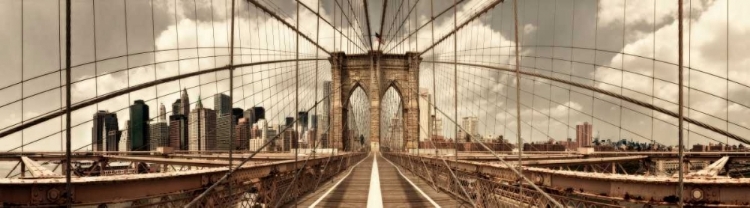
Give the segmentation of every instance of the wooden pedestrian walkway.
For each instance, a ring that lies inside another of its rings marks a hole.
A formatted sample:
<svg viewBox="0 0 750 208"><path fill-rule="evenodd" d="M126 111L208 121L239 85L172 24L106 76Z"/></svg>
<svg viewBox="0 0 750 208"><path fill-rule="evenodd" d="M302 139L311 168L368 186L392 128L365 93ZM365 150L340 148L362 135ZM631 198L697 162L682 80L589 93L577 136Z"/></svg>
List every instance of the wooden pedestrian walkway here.
<svg viewBox="0 0 750 208"><path fill-rule="evenodd" d="M391 208L422 207L461 207L465 205L446 194L433 189L428 182L423 181L406 170L400 169L380 155L373 153L355 166L352 170L348 171L322 186L315 192L309 194L300 199L297 207L352 207L356 208L385 207Z"/></svg>

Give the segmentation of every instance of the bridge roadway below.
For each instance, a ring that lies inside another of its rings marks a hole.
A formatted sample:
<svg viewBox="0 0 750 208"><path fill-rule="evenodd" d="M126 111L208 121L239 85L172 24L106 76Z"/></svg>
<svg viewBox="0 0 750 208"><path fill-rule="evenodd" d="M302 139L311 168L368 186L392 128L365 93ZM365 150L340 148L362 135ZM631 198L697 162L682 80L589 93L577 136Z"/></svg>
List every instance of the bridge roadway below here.
<svg viewBox="0 0 750 208"><path fill-rule="evenodd" d="M314 192L303 197L299 200L298 207L354 207L358 208L371 207L387 207L391 208L414 207L469 207L471 206L444 193L436 190L427 182L414 175L410 172L390 162L377 153L372 153L349 171L345 171L329 182L323 185ZM293 207L293 202L288 206Z"/></svg>

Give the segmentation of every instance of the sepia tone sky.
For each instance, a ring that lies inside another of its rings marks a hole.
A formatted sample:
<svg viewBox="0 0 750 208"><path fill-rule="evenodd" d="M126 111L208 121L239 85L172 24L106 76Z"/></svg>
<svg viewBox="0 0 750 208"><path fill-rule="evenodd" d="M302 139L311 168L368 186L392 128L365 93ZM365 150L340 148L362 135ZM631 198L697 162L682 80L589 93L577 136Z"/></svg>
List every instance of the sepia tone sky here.
<svg viewBox="0 0 750 208"><path fill-rule="evenodd" d="M519 41L522 69L583 83L677 111L677 0L519 0ZM169 0L73 0L72 31L72 98L75 103L130 86L183 73L228 65L229 28L230 0L173 1ZM686 115L750 139L750 58L742 50L749 46L750 20L750 2L743 0L693 0L687 1L685 65L691 69L686 74ZM0 2L0 100L0 129L61 108L64 102L60 69L64 67L64 0L8 0ZM527 141L561 140L575 136L574 126L587 121L594 124L594 134L606 139L626 138L644 142L654 139L661 144L677 144L676 119L624 102L558 83L524 77L521 82L522 137ZM479 133L515 138L515 78L512 74L479 68L458 67L459 100L458 117L477 116L480 120ZM512 68L514 39L512 0L499 5L459 32L458 39L459 61ZM192 102L200 95L205 98L229 89L228 80L207 84L228 77L228 73L220 72L161 85L115 98L73 113L73 123L81 125L73 129L74 148L90 143L91 116L97 109L114 111L125 108L136 99L149 100L153 117L160 102L168 106L179 97L177 90L187 86ZM234 62L245 63L275 59L293 59L295 34L244 1L238 1L237 45L249 49L235 50L241 54ZM292 103L288 98L289 87L274 87L294 77L275 68L293 69L292 65L244 67L240 72L268 71L235 78L235 82L254 83L242 88L244 100L237 98L243 107ZM449 119L453 117L453 65L435 65L437 81L437 107L447 114L443 119L445 136L454 134ZM0 140L0 151L8 150L61 130L62 119L57 118ZM436 13L450 7L454 1L406 0L403 7L416 6L405 27L408 32L430 20L430 2ZM321 22L319 44L329 51L361 52L345 42L328 26ZM431 44L433 32L429 25L390 52L422 51ZM296 23L296 5L293 0L261 2L276 11L291 24ZM449 38L432 50L422 56L426 60L453 61L453 38ZM710 139L737 144L722 136L690 125L689 144L715 142ZM62 135L58 134L24 147L25 151L62 151ZM300 30L315 41L317 28L315 15L302 7L300 11ZM451 11L436 18L434 35L437 40L453 29L453 16ZM382 0L368 0L372 34L380 30ZM489 1L467 0L458 6L459 23ZM432 90L433 64L423 63L420 73L420 87ZM402 1L388 1L385 28L404 18L394 14ZM312 92L312 65L308 62L300 71L305 92ZM322 17L334 23L335 1L320 1ZM346 20L337 19L354 40L362 22L349 26ZM314 57L315 47L302 40L300 57ZM271 115L292 115L291 107L277 107L270 111ZM117 112L121 128L129 116L125 110ZM403 39L404 34L383 37L386 43ZM315 9L317 0L303 0L305 4ZM323 80L330 79L330 72L318 72ZM214 100L208 99L202 104L212 108ZM300 106L312 106L312 99L308 99ZM393 43L381 46L390 50ZM258 89L267 89L250 97Z"/></svg>

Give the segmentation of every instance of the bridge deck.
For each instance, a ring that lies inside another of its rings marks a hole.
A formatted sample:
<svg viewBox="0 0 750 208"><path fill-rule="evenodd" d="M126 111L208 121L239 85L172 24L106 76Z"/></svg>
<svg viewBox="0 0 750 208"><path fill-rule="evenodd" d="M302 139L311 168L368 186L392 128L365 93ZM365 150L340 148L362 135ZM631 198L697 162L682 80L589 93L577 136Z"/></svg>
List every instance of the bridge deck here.
<svg viewBox="0 0 750 208"><path fill-rule="evenodd" d="M347 172L321 187L317 191L302 198L299 202L298 207L354 207L358 208L371 207L388 207L392 208L409 207L459 207L465 205L446 194L436 191L426 182L413 175L406 170L401 169L401 175L395 165L389 162L381 156L370 155L359 164L347 176Z"/></svg>

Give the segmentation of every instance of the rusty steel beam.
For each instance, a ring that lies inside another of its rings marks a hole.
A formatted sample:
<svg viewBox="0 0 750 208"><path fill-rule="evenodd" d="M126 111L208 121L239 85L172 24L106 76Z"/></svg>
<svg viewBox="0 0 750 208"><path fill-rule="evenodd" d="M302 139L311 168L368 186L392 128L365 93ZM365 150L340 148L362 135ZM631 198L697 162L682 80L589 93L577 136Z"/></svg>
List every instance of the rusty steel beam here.
<svg viewBox="0 0 750 208"><path fill-rule="evenodd" d="M217 167L226 166L229 164L228 161L213 161L209 160L187 159L160 158L156 157L139 157L117 156L101 156L112 161L119 161L142 162L160 164L183 165L189 166L210 167Z"/></svg>
<svg viewBox="0 0 750 208"><path fill-rule="evenodd" d="M583 172L564 170L553 170L545 168L523 166L523 174L530 179L537 185L545 188L546 192L555 193L565 193L570 196L585 197L592 197L599 200L610 201L627 201L631 203L652 204L663 204L667 205L675 203L671 198L675 196L675 188L678 184L678 178L669 176L649 176ZM691 204L744 205L750 204L750 199L746 195L746 191L750 186L750 178L713 178L709 180L702 178L685 178L684 182L685 186L684 195L688 197L685 202ZM514 172L508 166L458 160L460 161L446 161L452 169L471 175L479 174L509 183L515 183L517 178ZM396 153L388 153L392 156L415 163L425 163L434 167L443 166L443 161L439 158L419 156Z"/></svg>
<svg viewBox="0 0 750 208"><path fill-rule="evenodd" d="M226 70L233 68L252 66L259 65L278 63L300 61L311 61L328 60L326 59L319 59L301 59L265 61L252 63L233 65L235 66L226 66L178 75L140 84L116 91L74 104L70 107L70 111L75 111L106 100L135 91L161 84L186 78ZM17 132L65 114L67 111L63 109L57 111L46 114L46 115L30 121L26 121L22 124L16 126L0 133L0 138L2 138Z"/></svg>
<svg viewBox="0 0 750 208"><path fill-rule="evenodd" d="M58 174L57 174L42 166L29 158L25 156L22 156L21 159L26 168L31 175L31 177L23 177L26 179L43 178L60 178L65 176Z"/></svg>
<svg viewBox="0 0 750 208"><path fill-rule="evenodd" d="M225 174L228 169L225 165L221 167L163 173L155 173L127 175L89 177L82 177L72 178L73 201L77 205L94 205L98 204L123 202L187 192L202 190L214 183ZM65 190L65 181L57 179L19 179L1 178L0 183L0 201L7 205L24 205L28 206L55 205L64 205L64 202L58 194ZM240 183L248 181L256 181L274 174L291 173L306 160L295 161L284 161L238 167L232 178L232 183ZM365 154L361 153L349 153L330 157L339 160L360 158ZM324 164L329 157L319 157L307 160L308 167Z"/></svg>
<svg viewBox="0 0 750 208"><path fill-rule="evenodd" d="M432 49L437 45L444 41L449 37L454 34L459 30L461 29L477 18L491 9L498 4L504 2L504 0L496 0L492 3L491 3L481 10L473 15L444 36L427 48L420 53L420 57L421 56Z"/></svg>
<svg viewBox="0 0 750 208"><path fill-rule="evenodd" d="M644 107L676 118L680 116L676 113L664 108L632 98L605 90L587 85L574 82L536 73L524 71L520 71L519 73L525 75L549 80L573 86L582 88L606 95ZM690 123L712 131L728 137L740 142L750 145L750 140L746 139L743 137L718 128L711 125L688 117L684 117L684 120ZM516 73L516 70L508 68L478 64L468 63L457 63L458 65L485 68ZM454 64L453 62L437 61L428 61L426 60L422 62L442 64Z"/></svg>
<svg viewBox="0 0 750 208"><path fill-rule="evenodd" d="M562 159L540 160L524 160L522 165L535 166L552 166L569 165L592 164L609 163L614 162L618 162L637 161L649 158L648 156L625 156L621 157L612 157L592 158L570 159Z"/></svg>

